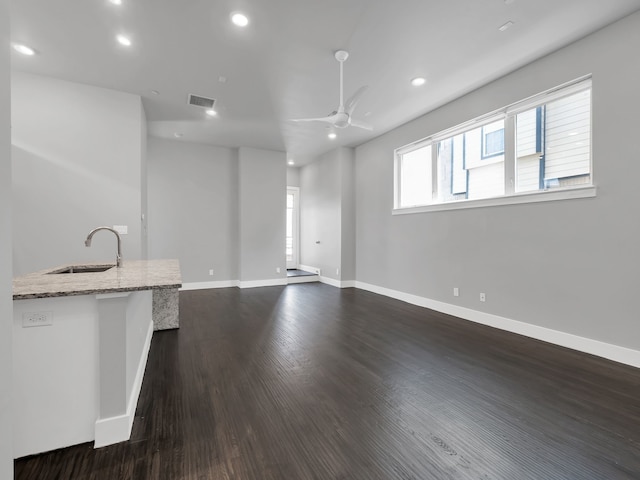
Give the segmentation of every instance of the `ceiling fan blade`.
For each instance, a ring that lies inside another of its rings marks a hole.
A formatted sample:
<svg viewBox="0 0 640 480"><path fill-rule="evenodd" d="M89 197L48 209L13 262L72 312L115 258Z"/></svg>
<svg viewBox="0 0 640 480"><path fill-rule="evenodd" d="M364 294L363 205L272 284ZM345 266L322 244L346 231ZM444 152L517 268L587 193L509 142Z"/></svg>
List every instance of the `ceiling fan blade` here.
<svg viewBox="0 0 640 480"><path fill-rule="evenodd" d="M333 124L335 120L335 116L334 115L330 115L325 117L311 118L306 118L290 119L290 121L297 122L323 122Z"/></svg>
<svg viewBox="0 0 640 480"><path fill-rule="evenodd" d="M368 88L368 86L361 86L345 103L345 112L351 115L357 104L364 93Z"/></svg>
<svg viewBox="0 0 640 480"><path fill-rule="evenodd" d="M373 126L363 121L352 119L351 118L350 125L354 127L359 128L370 131L373 131Z"/></svg>

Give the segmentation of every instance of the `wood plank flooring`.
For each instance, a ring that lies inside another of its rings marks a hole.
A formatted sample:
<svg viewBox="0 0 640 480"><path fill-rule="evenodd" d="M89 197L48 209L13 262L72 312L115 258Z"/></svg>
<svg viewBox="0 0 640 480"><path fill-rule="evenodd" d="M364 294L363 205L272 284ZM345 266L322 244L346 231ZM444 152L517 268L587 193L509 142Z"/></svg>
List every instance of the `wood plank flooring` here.
<svg viewBox="0 0 640 480"><path fill-rule="evenodd" d="M97 450L86 444L16 461L16 479L325 480L467 480L640 479L640 370L468 322L360 290L339 289L319 284L303 284L280 287L187 291L180 294L181 330L155 333L130 441Z"/></svg>

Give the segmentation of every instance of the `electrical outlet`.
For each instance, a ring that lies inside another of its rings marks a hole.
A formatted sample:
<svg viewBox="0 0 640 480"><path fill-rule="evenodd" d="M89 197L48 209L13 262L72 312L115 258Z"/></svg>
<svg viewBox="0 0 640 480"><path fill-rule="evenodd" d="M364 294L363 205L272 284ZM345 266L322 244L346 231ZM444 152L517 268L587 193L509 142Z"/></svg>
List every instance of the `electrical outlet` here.
<svg viewBox="0 0 640 480"><path fill-rule="evenodd" d="M121 235L124 235L128 234L128 226L126 225L113 225L113 229Z"/></svg>
<svg viewBox="0 0 640 480"><path fill-rule="evenodd" d="M338 268L336 268L336 275L339 275L340 273L340 269Z"/></svg>
<svg viewBox="0 0 640 480"><path fill-rule="evenodd" d="M480 293L480 300L481 302L485 302L486 301L486 297L485 293Z"/></svg>
<svg viewBox="0 0 640 480"><path fill-rule="evenodd" d="M212 276L214 275L214 269L209 269L209 275Z"/></svg>
<svg viewBox="0 0 640 480"><path fill-rule="evenodd" d="M25 312L22 316L22 320L23 328L45 326L49 326L53 324L53 312Z"/></svg>
<svg viewBox="0 0 640 480"><path fill-rule="evenodd" d="M454 287L453 289L453 293L454 297L458 297L459 295L459 289L458 287Z"/></svg>
<svg viewBox="0 0 640 480"><path fill-rule="evenodd" d="M281 273L281 269L280 267L276 267L276 273Z"/></svg>

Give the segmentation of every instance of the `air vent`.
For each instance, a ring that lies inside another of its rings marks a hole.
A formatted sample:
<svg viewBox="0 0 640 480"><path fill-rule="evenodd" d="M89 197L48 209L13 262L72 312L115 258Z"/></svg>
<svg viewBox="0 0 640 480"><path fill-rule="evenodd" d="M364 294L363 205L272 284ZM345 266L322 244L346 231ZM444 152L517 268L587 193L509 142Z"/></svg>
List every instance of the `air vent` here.
<svg viewBox="0 0 640 480"><path fill-rule="evenodd" d="M200 107L208 109L212 109L214 106L216 100L209 98L192 94L189 94L188 100L188 104L191 105Z"/></svg>

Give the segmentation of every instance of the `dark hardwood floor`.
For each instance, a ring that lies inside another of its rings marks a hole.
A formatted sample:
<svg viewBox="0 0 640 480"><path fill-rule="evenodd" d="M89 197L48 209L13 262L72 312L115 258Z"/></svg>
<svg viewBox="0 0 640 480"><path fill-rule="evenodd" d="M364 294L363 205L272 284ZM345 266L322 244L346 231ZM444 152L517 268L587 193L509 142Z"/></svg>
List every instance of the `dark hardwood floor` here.
<svg viewBox="0 0 640 480"><path fill-rule="evenodd" d="M155 333L130 441L97 450L86 444L16 461L16 479L104 479L360 480L459 479L463 480L640 479L640 370L475 324L359 290L334 288L319 284L300 284L283 287L189 291L180 293L181 329Z"/></svg>

